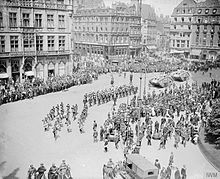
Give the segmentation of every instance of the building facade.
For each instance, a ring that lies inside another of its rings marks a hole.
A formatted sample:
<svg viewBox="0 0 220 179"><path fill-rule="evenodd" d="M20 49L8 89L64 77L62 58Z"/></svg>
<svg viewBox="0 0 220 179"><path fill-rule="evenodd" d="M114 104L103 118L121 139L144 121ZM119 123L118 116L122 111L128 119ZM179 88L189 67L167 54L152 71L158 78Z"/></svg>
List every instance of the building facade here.
<svg viewBox="0 0 220 179"><path fill-rule="evenodd" d="M193 16L192 34L191 39L191 58L202 59L204 60L209 59L211 60L220 59L220 2L217 0L206 0L205 2L201 2L197 4L195 12Z"/></svg>
<svg viewBox="0 0 220 179"><path fill-rule="evenodd" d="M157 38L156 36L157 44L157 49L161 51L164 51L169 52L170 50L170 31L171 21L169 16L165 16L165 18L163 15L159 15L161 16L157 18Z"/></svg>
<svg viewBox="0 0 220 179"><path fill-rule="evenodd" d="M142 35L142 39L143 51L146 52L146 51L156 49L157 43L156 36L157 38L157 22L155 10L149 5L145 4L143 4L142 7L142 30L141 28Z"/></svg>
<svg viewBox="0 0 220 179"><path fill-rule="evenodd" d="M171 20L170 37L171 41L170 45L171 53L182 53L186 56L184 57L189 57L190 53L190 43L192 28L193 18L193 14L195 10L196 2L193 0L183 0L176 8L175 7L171 16Z"/></svg>
<svg viewBox="0 0 220 179"><path fill-rule="evenodd" d="M139 55L141 48L141 16L137 13L137 8L134 4L130 6L126 4L122 3L114 3L111 8L83 8L77 9L73 17L72 29L72 38L74 46L74 52L79 53L82 57L93 60L98 61L106 61L110 63L115 62L120 62L129 58L133 58Z"/></svg>
<svg viewBox="0 0 220 179"><path fill-rule="evenodd" d="M54 76L58 75L69 74L72 72L71 55L71 25L69 24L72 11L72 5L70 0L40 0L36 1L32 0L1 0L0 5L1 6L0 11L0 78L11 78L15 81L22 81L29 76L33 76L45 79L52 75Z"/></svg>

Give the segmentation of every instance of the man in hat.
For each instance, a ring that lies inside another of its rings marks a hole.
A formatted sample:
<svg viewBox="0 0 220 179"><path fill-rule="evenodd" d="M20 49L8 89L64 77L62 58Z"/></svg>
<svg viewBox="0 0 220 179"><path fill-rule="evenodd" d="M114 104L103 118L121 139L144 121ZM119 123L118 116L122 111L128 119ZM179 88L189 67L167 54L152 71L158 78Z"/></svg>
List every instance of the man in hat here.
<svg viewBox="0 0 220 179"><path fill-rule="evenodd" d="M100 141L103 141L104 135L104 129L101 125L100 130Z"/></svg>
<svg viewBox="0 0 220 179"><path fill-rule="evenodd" d="M35 179L36 177L36 168L32 165L30 165L30 167L28 171L28 179L30 179L34 178Z"/></svg>
<svg viewBox="0 0 220 179"><path fill-rule="evenodd" d="M104 146L104 151L107 152L108 150L108 139L105 139Z"/></svg>
<svg viewBox="0 0 220 179"><path fill-rule="evenodd" d="M97 128L97 124L95 120L94 119L93 126L93 130L94 132Z"/></svg>
<svg viewBox="0 0 220 179"><path fill-rule="evenodd" d="M94 143L97 143L98 141L98 131L97 133L96 128L93 133Z"/></svg>
<svg viewBox="0 0 220 179"><path fill-rule="evenodd" d="M158 169L158 174L159 174L161 167L161 166L158 159L156 159L154 164Z"/></svg>
<svg viewBox="0 0 220 179"><path fill-rule="evenodd" d="M184 164L181 170L182 179L186 179L186 168Z"/></svg>
<svg viewBox="0 0 220 179"><path fill-rule="evenodd" d="M44 173L45 173L46 169L47 168L45 168L43 163L41 163L40 166L37 171L38 175L37 173L36 179L46 179L46 177Z"/></svg>
<svg viewBox="0 0 220 179"><path fill-rule="evenodd" d="M52 165L49 170L48 175L48 179L58 179L58 169L55 164L52 164Z"/></svg>
<svg viewBox="0 0 220 179"><path fill-rule="evenodd" d="M107 164L107 167L110 168L114 168L114 164L111 158L110 158Z"/></svg>

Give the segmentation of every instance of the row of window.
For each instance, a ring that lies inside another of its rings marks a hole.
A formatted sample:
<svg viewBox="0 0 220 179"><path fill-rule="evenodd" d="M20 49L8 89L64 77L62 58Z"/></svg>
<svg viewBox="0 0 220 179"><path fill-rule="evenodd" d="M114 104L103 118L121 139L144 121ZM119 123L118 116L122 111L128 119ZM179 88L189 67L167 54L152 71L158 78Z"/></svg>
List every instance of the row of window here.
<svg viewBox="0 0 220 179"><path fill-rule="evenodd" d="M81 51L83 51L88 53L97 54L101 54L102 56L103 52L103 49L98 49L94 48L90 49L90 47L83 47L76 45L75 49ZM115 50L110 52L110 55L126 55L127 53L127 49L115 49Z"/></svg>
<svg viewBox="0 0 220 179"><path fill-rule="evenodd" d="M191 8L186 9L188 8L182 8L184 9L176 9L176 13L181 14L187 14L185 13L191 14L193 11L193 9Z"/></svg>
<svg viewBox="0 0 220 179"><path fill-rule="evenodd" d="M173 25L173 29L177 29L178 25ZM188 27L188 30L191 30L191 25L186 26ZM183 25L180 25L181 29L183 28Z"/></svg>
<svg viewBox="0 0 220 179"><path fill-rule="evenodd" d="M190 33L179 33L179 34L179 37L190 37ZM178 34L175 33L171 34L175 37L177 34L178 36Z"/></svg>
<svg viewBox="0 0 220 179"><path fill-rule="evenodd" d="M104 31L108 32L108 28L107 27L103 28L105 27L97 27L97 25L94 29L94 27L87 27L87 28L83 26L84 27L78 26L79 27L75 26L75 30L77 30L77 29L81 31L81 30L86 31L94 31L95 29L95 32L104 32ZM116 28L112 27L112 31L121 32L128 32L129 30L129 28L125 28L121 27L123 28L115 27Z"/></svg>
<svg viewBox="0 0 220 179"><path fill-rule="evenodd" d="M210 31L211 33L215 33L215 26L211 26ZM206 32L208 31L208 26L206 25L203 26L203 31ZM197 26L197 31L200 31L202 29L200 27L202 26L198 25Z"/></svg>
<svg viewBox="0 0 220 179"><path fill-rule="evenodd" d="M187 18L181 17L181 22L185 22L187 20L185 19ZM188 17L188 22L191 22L192 20L192 18L190 17ZM177 16L176 18L175 16L174 21L177 22L178 20Z"/></svg>
<svg viewBox="0 0 220 179"><path fill-rule="evenodd" d="M109 39L107 35L102 35L86 34L76 33L75 36L76 40L83 41L90 41L103 42L107 43ZM117 37L112 37L111 41L114 43L128 43L128 39L130 38L126 37L121 37L115 36Z"/></svg>
<svg viewBox="0 0 220 179"><path fill-rule="evenodd" d="M198 34L197 32L196 37L196 45L202 44L200 45L207 46L208 45L207 40L207 33L204 33L201 39L199 32ZM214 34L211 34L209 41L210 41L210 46L213 46L214 44ZM218 35L218 47L220 47L220 32Z"/></svg>
<svg viewBox="0 0 220 179"><path fill-rule="evenodd" d="M182 48L189 48L190 46L190 41L188 40L173 40L173 47Z"/></svg>
<svg viewBox="0 0 220 179"><path fill-rule="evenodd" d="M7 2L14 3L19 3L17 2L24 3L30 3L33 1L31 0L7 0ZM37 2L43 3L44 2L49 4L54 3L56 3L55 0L37 0ZM64 4L64 0L56 0L58 4Z"/></svg>
<svg viewBox="0 0 220 179"><path fill-rule="evenodd" d="M212 14L216 14L217 13L217 9L215 8L213 9L212 9ZM211 10L209 9L204 9L205 14L209 14L209 13ZM198 9L197 13L200 14L201 14L203 10L202 9Z"/></svg>
<svg viewBox="0 0 220 179"><path fill-rule="evenodd" d="M89 21L87 22L91 21L89 22L93 21L94 23L94 21L99 22L107 22L109 21L109 17L99 17L91 16L93 17L89 16L91 17L86 16L88 17L74 17L74 20L77 21ZM140 20L136 18L122 17L111 17L110 20L111 18L111 22L139 22L140 24Z"/></svg>
<svg viewBox="0 0 220 179"><path fill-rule="evenodd" d="M205 16L201 17L201 16L195 19L195 22L200 23L212 23L216 22L216 23L220 21L220 17L216 15L217 16Z"/></svg>
<svg viewBox="0 0 220 179"><path fill-rule="evenodd" d="M17 13L13 12L9 12L9 27L18 27L18 24ZM35 14L34 25L34 27L42 28L43 26L43 15L41 14ZM23 13L22 16L22 26L25 27L30 27L30 14L28 13ZM47 27L54 27L54 15L52 14L47 14ZM61 28L65 28L65 15L58 15L58 27ZM3 18L2 12L0 12L0 27L3 27L3 23L4 19Z"/></svg>
<svg viewBox="0 0 220 179"><path fill-rule="evenodd" d="M34 51L35 49L34 49L35 44L34 35L32 34L24 34L23 41L24 52L25 51L29 51L27 50ZM12 52L16 52L18 51L19 43L19 37L17 36L10 36L10 51ZM55 49L55 36L47 36L47 41L48 51L54 51ZM43 40L43 36L36 36L36 49L37 51L43 51L44 42ZM65 50L65 36L59 36L58 39L59 50ZM0 36L0 52L5 52L5 36Z"/></svg>

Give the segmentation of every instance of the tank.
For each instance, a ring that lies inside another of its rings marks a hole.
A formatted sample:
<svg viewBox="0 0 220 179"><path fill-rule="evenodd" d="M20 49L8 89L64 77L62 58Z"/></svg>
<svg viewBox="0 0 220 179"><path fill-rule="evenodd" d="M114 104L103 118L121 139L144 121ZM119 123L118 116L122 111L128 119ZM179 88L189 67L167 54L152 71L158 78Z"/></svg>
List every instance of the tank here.
<svg viewBox="0 0 220 179"><path fill-rule="evenodd" d="M187 71L183 70L179 70L177 71L172 73L171 75L174 81L177 81L182 82L188 80L190 76L190 73Z"/></svg>
<svg viewBox="0 0 220 179"><path fill-rule="evenodd" d="M162 88L167 87L171 85L172 85L173 81L173 79L168 75L164 75L157 77L153 78L149 81L150 85L153 85L151 86Z"/></svg>

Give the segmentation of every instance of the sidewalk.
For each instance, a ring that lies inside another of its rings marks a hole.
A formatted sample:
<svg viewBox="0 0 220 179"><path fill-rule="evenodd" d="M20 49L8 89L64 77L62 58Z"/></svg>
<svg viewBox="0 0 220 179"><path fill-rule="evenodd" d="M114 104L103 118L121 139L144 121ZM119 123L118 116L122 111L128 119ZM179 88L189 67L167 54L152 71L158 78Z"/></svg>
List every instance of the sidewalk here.
<svg viewBox="0 0 220 179"><path fill-rule="evenodd" d="M200 133L198 143L200 149L202 153L205 157L216 169L216 170L220 172L220 149L216 149L215 146L217 145L213 144L209 144L209 143L205 141L204 129L203 127L200 131Z"/></svg>

